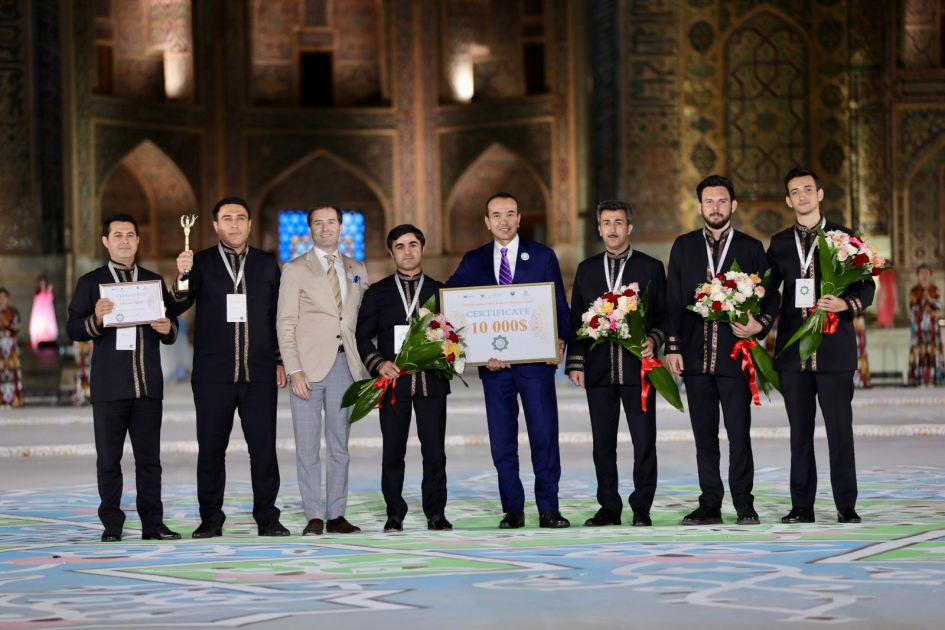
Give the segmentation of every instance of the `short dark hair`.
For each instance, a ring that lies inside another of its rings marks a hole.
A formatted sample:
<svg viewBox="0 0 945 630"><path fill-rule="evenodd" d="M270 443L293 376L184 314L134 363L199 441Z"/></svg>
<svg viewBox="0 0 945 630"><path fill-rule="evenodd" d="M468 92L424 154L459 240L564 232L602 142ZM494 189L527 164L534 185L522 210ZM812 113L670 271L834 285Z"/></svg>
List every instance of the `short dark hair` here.
<svg viewBox="0 0 945 630"><path fill-rule="evenodd" d="M425 237L421 230L411 224L401 224L392 229L387 236L387 248L391 251L394 242L403 236L409 234L414 234L421 245L421 248L425 247Z"/></svg>
<svg viewBox="0 0 945 630"><path fill-rule="evenodd" d="M127 214L119 213L110 216L103 221L102 236L107 237L109 233L111 224L115 222L124 222L131 223L134 227L135 234L139 236L139 230L137 221L131 216Z"/></svg>
<svg viewBox="0 0 945 630"><path fill-rule="evenodd" d="M217 202L213 209L213 219L215 222L218 218L219 212L222 207L226 205L239 205L246 209L248 217L251 221L251 211L247 202L242 198L234 196L226 197Z"/></svg>
<svg viewBox="0 0 945 630"><path fill-rule="evenodd" d="M788 185L790 181L797 178L809 176L813 178L815 183L815 188L820 191L821 187L820 177L812 170L806 167L795 167L790 170L785 177L784 182L785 189L787 194L790 195L790 191Z"/></svg>
<svg viewBox="0 0 945 630"><path fill-rule="evenodd" d="M916 272L917 274L923 269L928 270L931 274L932 270L931 267L927 264L926 263L922 263L916 268Z"/></svg>
<svg viewBox="0 0 945 630"><path fill-rule="evenodd" d="M314 213L319 210L324 209L330 209L334 210L337 214L339 224L343 223L343 216L342 211L338 208L332 205L328 204L314 204L309 210L307 216L307 225L311 226L311 220Z"/></svg>
<svg viewBox="0 0 945 630"><path fill-rule="evenodd" d="M515 196L510 193L504 192L499 192L494 194L486 201L485 208L485 216L488 217L489 213L489 205L493 200L500 199L510 199L515 202L516 206L516 210L519 211L518 205L518 201Z"/></svg>
<svg viewBox="0 0 945 630"><path fill-rule="evenodd" d="M596 210L596 215L598 224L600 223L602 211L625 211L627 223L632 225L632 209L630 205L625 202L617 200L608 200L598 203Z"/></svg>
<svg viewBox="0 0 945 630"><path fill-rule="evenodd" d="M736 199L735 188L733 182L727 178L716 174L713 174L706 178L696 186L696 195L699 202L702 203L702 194L705 188L712 187L725 187L728 191L730 195L730 200L733 201Z"/></svg>
<svg viewBox="0 0 945 630"><path fill-rule="evenodd" d="M10 297L10 292L4 287L0 287L0 294L4 294L8 297Z"/></svg>

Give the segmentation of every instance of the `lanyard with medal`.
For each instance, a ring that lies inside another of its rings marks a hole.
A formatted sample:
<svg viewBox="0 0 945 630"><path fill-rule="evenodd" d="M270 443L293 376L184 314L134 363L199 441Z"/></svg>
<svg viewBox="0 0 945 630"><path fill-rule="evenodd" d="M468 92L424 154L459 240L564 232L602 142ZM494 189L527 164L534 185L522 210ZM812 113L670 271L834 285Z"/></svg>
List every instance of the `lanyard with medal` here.
<svg viewBox="0 0 945 630"><path fill-rule="evenodd" d="M608 288L608 292L613 293L621 284L622 278L626 265L633 253L632 247L630 248L615 277L613 283L611 283L610 276L610 270L608 262L608 257L606 253L603 259L605 275L605 283Z"/></svg>
<svg viewBox="0 0 945 630"><path fill-rule="evenodd" d="M406 325L395 325L394 330L394 350L395 354L399 353L409 330L411 316L418 304L425 277L421 272L419 281L412 303L408 305L405 293L399 277L395 275L395 280L406 314Z"/></svg>
<svg viewBox="0 0 945 630"><path fill-rule="evenodd" d="M720 270L724 267L724 262L731 244L734 239L734 230L732 230L726 239L725 247L724 245L717 268L712 253L712 252L707 240L705 241L705 245L707 253L709 268L711 273L711 277L714 278L718 273L717 269Z"/></svg>
<svg viewBox="0 0 945 630"><path fill-rule="evenodd" d="M137 330L137 326L131 326L127 327L116 328L116 350L123 351L132 351L136 350ZM111 260L107 266L116 283L122 283ZM138 278L138 268L135 264L132 271L132 282L137 282Z"/></svg>
<svg viewBox="0 0 945 630"><path fill-rule="evenodd" d="M247 294L227 293L226 314L228 323L238 323L247 321ZM243 278L248 250L241 263L238 272L235 276L220 242L218 249L227 271L234 283L234 291Z"/></svg>
<svg viewBox="0 0 945 630"><path fill-rule="evenodd" d="M818 240L815 238L812 243L806 259L803 255L800 238L795 228L794 235L798 258L801 265L801 277L797 279L795 287L795 307L804 309L813 307L815 302L815 293L814 278L805 278L813 262L814 255L818 248ZM818 226L822 229L825 224L825 219L822 218Z"/></svg>

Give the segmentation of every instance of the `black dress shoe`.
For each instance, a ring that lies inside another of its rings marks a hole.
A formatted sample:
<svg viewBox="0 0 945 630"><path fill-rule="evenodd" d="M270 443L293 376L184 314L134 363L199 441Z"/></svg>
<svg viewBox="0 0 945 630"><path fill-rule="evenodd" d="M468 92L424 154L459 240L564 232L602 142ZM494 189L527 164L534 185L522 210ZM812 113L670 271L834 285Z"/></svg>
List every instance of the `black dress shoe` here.
<svg viewBox="0 0 945 630"><path fill-rule="evenodd" d="M570 522L560 514L559 510L550 510L540 514L540 527L545 528L567 528L570 526Z"/></svg>
<svg viewBox="0 0 945 630"><path fill-rule="evenodd" d="M509 510L506 514L504 518L500 521L499 528L504 529L512 529L525 527L525 514L523 510Z"/></svg>
<svg viewBox="0 0 945 630"><path fill-rule="evenodd" d="M756 525L760 524L759 516L752 506L749 505L736 508L737 520L737 525Z"/></svg>
<svg viewBox="0 0 945 630"><path fill-rule="evenodd" d="M403 528L402 521L394 518L389 518L386 522L383 529L384 533L389 533L402 532Z"/></svg>
<svg viewBox="0 0 945 630"><path fill-rule="evenodd" d="M701 506L688 515L684 517L681 523L683 525L715 525L724 523L721 514L720 508L715 508L709 509Z"/></svg>
<svg viewBox="0 0 945 630"><path fill-rule="evenodd" d="M258 535L263 536L280 537L291 536L291 532L277 520L275 520L266 524L258 526Z"/></svg>
<svg viewBox="0 0 945 630"><path fill-rule="evenodd" d="M428 530L447 531L452 531L453 528L451 523L443 516L433 519L428 519L427 524Z"/></svg>
<svg viewBox="0 0 945 630"><path fill-rule="evenodd" d="M838 523L861 523L861 518L851 506L847 508L843 508L838 511Z"/></svg>
<svg viewBox="0 0 945 630"><path fill-rule="evenodd" d="M621 525L621 518L619 514L605 508L600 508L595 515L585 521L584 526L589 527L598 527L616 525Z"/></svg>
<svg viewBox="0 0 945 630"><path fill-rule="evenodd" d="M110 529L106 528L103 533L101 537L101 542L118 542L122 540L122 529Z"/></svg>
<svg viewBox="0 0 945 630"><path fill-rule="evenodd" d="M795 506L786 516L782 517L781 522L786 524L799 523L815 523L815 516L813 510Z"/></svg>
<svg viewBox="0 0 945 630"><path fill-rule="evenodd" d="M163 523L160 523L152 528L144 528L142 531L142 540L177 540L181 539L181 535L179 533L172 531Z"/></svg>
<svg viewBox="0 0 945 630"><path fill-rule="evenodd" d="M203 539L222 536L222 526L213 524L208 522L202 522L192 534L192 538L197 539Z"/></svg>
<svg viewBox="0 0 945 630"><path fill-rule="evenodd" d="M633 510L633 515L632 526L639 527L645 526L647 527L652 526L652 521L650 517L649 510L643 509L639 509Z"/></svg>

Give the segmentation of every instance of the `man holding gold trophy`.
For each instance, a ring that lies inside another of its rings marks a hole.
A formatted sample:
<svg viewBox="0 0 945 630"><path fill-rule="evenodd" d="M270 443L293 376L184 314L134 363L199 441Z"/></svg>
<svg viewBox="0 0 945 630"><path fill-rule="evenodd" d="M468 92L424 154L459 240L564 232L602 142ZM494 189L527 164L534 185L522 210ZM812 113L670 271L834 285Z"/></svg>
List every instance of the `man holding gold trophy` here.
<svg viewBox="0 0 945 630"><path fill-rule="evenodd" d="M180 315L196 303L192 385L195 403L198 447L197 487L201 524L192 534L193 538L221 537L225 515L222 509L226 478L225 457L235 413L239 412L243 432L249 449L254 500L253 513L260 536L286 536L290 533L279 521L280 511L275 504L280 482L276 451L277 387L286 387L286 378L277 342L275 322L281 273L273 256L247 245L252 223L248 204L239 197L227 197L218 202L213 210L213 225L220 239L218 244L195 254L187 248L177 259L179 275L169 307L173 314ZM183 222L186 234L193 221Z"/></svg>
<svg viewBox="0 0 945 630"><path fill-rule="evenodd" d="M141 522L143 540L179 539L180 535L168 529L163 521L160 451L164 380L160 360L159 344L172 344L177 340L178 326L176 316L165 317L165 305L171 301L161 276L134 263L139 241L137 221L129 215L119 214L108 218L103 223L102 242L109 254L109 262L79 278L69 309L67 332L73 341L92 341L94 346L90 381L96 454L97 481L101 502L97 512L104 526L101 542L121 542L125 515L121 508L123 481L121 462L126 435L130 434L136 469L137 509Z"/></svg>

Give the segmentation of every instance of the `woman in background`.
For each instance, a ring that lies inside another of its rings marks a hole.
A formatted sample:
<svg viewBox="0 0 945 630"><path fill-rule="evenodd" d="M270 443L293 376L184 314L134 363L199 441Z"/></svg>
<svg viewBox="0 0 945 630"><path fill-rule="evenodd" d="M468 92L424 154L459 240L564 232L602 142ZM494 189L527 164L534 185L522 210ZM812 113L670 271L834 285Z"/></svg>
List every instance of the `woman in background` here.
<svg viewBox="0 0 945 630"><path fill-rule="evenodd" d="M911 321L911 335L910 364L908 382L910 386L927 385L945 385L945 371L943 367L943 346L938 323L938 313L942 308L942 295L940 290L931 283L931 270L929 266L922 264L917 269L918 284L912 288L910 297Z"/></svg>
<svg viewBox="0 0 945 630"><path fill-rule="evenodd" d="M47 280L45 276L41 275L38 280L38 284L34 297L33 307L31 312L29 328L31 344L34 350L43 342L54 341L58 340L59 333L54 304L53 287Z"/></svg>
<svg viewBox="0 0 945 630"><path fill-rule="evenodd" d="M24 405L22 377L17 341L17 337L21 324L19 312L9 304L10 296L7 289L0 287L0 407L6 406L19 407Z"/></svg>

